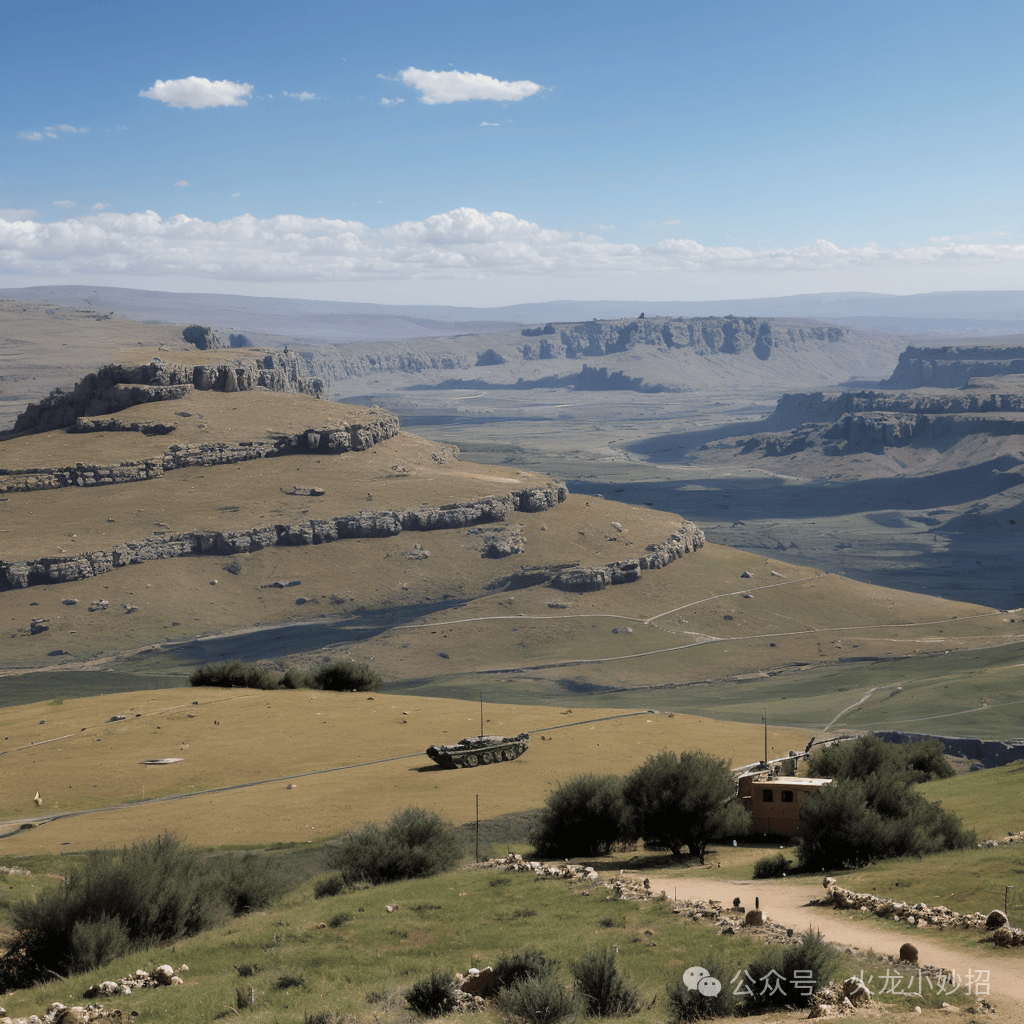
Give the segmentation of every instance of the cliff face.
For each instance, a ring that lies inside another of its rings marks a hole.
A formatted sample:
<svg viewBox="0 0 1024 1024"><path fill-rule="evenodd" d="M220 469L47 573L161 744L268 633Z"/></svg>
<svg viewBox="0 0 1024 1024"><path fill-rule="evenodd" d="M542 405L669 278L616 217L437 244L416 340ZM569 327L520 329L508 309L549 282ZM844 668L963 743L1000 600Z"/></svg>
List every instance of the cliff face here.
<svg viewBox="0 0 1024 1024"><path fill-rule="evenodd" d="M70 392L57 388L43 401L30 404L15 422L14 432L37 432L70 427L79 417L108 415L141 403L182 398L189 389L229 392L247 391L259 388L274 392L293 393L322 397L325 388L322 381L308 376L304 361L293 355L275 352L255 357L217 365L185 365L169 363L159 359L142 366L109 365L82 378Z"/></svg>
<svg viewBox="0 0 1024 1024"><path fill-rule="evenodd" d="M558 354L571 359L606 355L646 346L665 350L690 349L702 354L720 353L739 354L750 352L762 361L770 359L774 349L808 342L833 343L848 340L850 332L842 327L749 317L709 317L692 319L676 318L656 318L621 321L596 321L567 325L555 325L557 334L524 346L523 355L536 351L540 358L555 358Z"/></svg>
<svg viewBox="0 0 1024 1024"><path fill-rule="evenodd" d="M900 356L894 372L885 383L885 387L900 388L937 387L963 387L972 378L1024 374L1024 347L976 347L917 348L909 346Z"/></svg>

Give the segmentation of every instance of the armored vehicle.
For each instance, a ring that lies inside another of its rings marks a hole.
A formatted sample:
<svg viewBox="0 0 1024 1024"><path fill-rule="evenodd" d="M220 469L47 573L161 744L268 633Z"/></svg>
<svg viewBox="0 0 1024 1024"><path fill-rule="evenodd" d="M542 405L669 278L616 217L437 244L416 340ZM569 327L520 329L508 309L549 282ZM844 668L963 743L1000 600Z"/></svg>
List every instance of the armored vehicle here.
<svg viewBox="0 0 1024 1024"><path fill-rule="evenodd" d="M432 745L426 749L426 755L443 768L462 768L513 760L525 752L528 746L529 733L521 733L516 737L482 736L466 738L453 745Z"/></svg>

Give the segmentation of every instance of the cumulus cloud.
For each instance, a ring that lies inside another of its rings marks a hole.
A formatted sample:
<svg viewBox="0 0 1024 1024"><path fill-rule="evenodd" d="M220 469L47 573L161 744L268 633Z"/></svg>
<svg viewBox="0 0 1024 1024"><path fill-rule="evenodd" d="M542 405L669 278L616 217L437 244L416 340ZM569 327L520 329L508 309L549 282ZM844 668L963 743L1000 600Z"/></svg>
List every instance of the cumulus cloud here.
<svg viewBox="0 0 1024 1024"><path fill-rule="evenodd" d="M405 102L404 98L400 97L392 98L384 97L379 101L379 105L385 107L398 105Z"/></svg>
<svg viewBox="0 0 1024 1024"><path fill-rule="evenodd" d="M299 100L304 102L324 98L313 92L305 91L295 93L284 91L283 94L286 97Z"/></svg>
<svg viewBox="0 0 1024 1024"><path fill-rule="evenodd" d="M91 206L91 210L96 211L101 211L105 209L109 208L110 204L105 202L96 202Z"/></svg>
<svg viewBox="0 0 1024 1024"><path fill-rule="evenodd" d="M0 272L52 278L56 275L192 276L211 280L266 282L466 281L499 280L510 277L580 277L611 273L649 276L671 273L879 270L952 265L962 268L1024 263L1023 244L971 243L942 239L920 246L889 249L874 245L843 248L823 239L803 247L754 250L735 246L706 246L693 239L673 238L649 246L605 241L602 237L550 229L505 212L484 213L468 207L375 229L358 222L287 215L259 219L249 214L217 222L181 215L165 218L152 211L130 214L102 212L46 224L17 218L0 220Z"/></svg>
<svg viewBox="0 0 1024 1024"><path fill-rule="evenodd" d="M187 188L190 183L186 180L182 179L174 182L174 187Z"/></svg>
<svg viewBox="0 0 1024 1024"><path fill-rule="evenodd" d="M410 67L399 73L399 79L406 85L416 89L421 93L422 102L429 105L442 104L471 100L520 101L542 90L542 86L529 80L503 81L484 74L456 71L428 71Z"/></svg>
<svg viewBox="0 0 1024 1024"><path fill-rule="evenodd" d="M44 137L42 132L34 131L22 130L17 133L18 138L30 141L39 141Z"/></svg>
<svg viewBox="0 0 1024 1024"><path fill-rule="evenodd" d="M38 211L28 208L21 209L9 208L0 208L0 221L17 221L30 220L36 217Z"/></svg>
<svg viewBox="0 0 1024 1024"><path fill-rule="evenodd" d="M66 209L70 209L77 205L75 201L71 200L58 200L53 202L53 205L59 207Z"/></svg>
<svg viewBox="0 0 1024 1024"><path fill-rule="evenodd" d="M500 126L499 123L495 122L482 121L478 127L496 127Z"/></svg>
<svg viewBox="0 0 1024 1024"><path fill-rule="evenodd" d="M165 81L157 79L153 86L139 92L138 96L156 100L172 107L199 109L224 106L245 106L252 93L253 85L246 83L238 83L225 80L212 81L204 77L191 76L183 79Z"/></svg>
<svg viewBox="0 0 1024 1024"><path fill-rule="evenodd" d="M59 124L61 125L48 126L46 130L48 134L55 133L52 137L56 137L56 133L84 134L89 132L89 126L77 127L66 124Z"/></svg>

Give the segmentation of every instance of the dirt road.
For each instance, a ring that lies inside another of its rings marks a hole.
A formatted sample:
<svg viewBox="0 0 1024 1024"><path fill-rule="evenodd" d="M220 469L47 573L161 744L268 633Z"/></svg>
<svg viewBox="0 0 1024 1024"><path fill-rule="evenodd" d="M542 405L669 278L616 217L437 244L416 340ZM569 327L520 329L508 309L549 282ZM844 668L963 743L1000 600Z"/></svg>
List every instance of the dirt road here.
<svg viewBox="0 0 1024 1024"><path fill-rule="evenodd" d="M1002 1020L1024 1022L1024 953L1012 952L999 956L991 945L980 946L977 952L963 950L928 933L926 929L908 929L904 934L884 927L871 917L809 905L810 901L821 897L823 890L820 883L794 880L749 880L725 881L704 879L697 873L680 875L650 875L651 889L682 900L715 899L729 906L737 895L748 909L753 908L756 896L766 917L799 933L813 926L830 942L896 955L902 942L911 942L919 949L919 962L953 971L960 979L963 992L968 978L978 978L978 971L988 971L989 992ZM876 992L881 988L878 978L871 991ZM972 993L985 997L986 993L972 988ZM906 968L907 980L913 972Z"/></svg>

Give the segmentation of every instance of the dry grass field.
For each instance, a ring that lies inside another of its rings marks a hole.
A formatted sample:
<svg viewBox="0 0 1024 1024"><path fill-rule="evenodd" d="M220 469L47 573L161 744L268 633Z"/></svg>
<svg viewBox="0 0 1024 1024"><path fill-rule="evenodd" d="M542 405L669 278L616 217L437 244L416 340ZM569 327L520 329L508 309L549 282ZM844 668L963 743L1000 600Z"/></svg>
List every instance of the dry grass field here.
<svg viewBox="0 0 1024 1024"><path fill-rule="evenodd" d="M422 752L432 743L450 743L480 731L479 706L464 701L325 692L230 690L178 688L19 706L3 710L0 761L6 783L0 795L0 849L3 853L66 852L121 845L168 830L198 846L317 842L414 804L439 812L458 824L474 820L479 795L481 819L534 809L557 783L579 773L623 774L660 749L702 748L716 751L741 766L763 756L763 729L683 715L486 704L484 729L497 734L531 733L529 751L513 762L460 771L439 770ZM809 737L805 730L769 729L769 747L772 757L803 747ZM173 764L146 765L145 760L181 758ZM54 819L20 830L20 821Z"/></svg>

